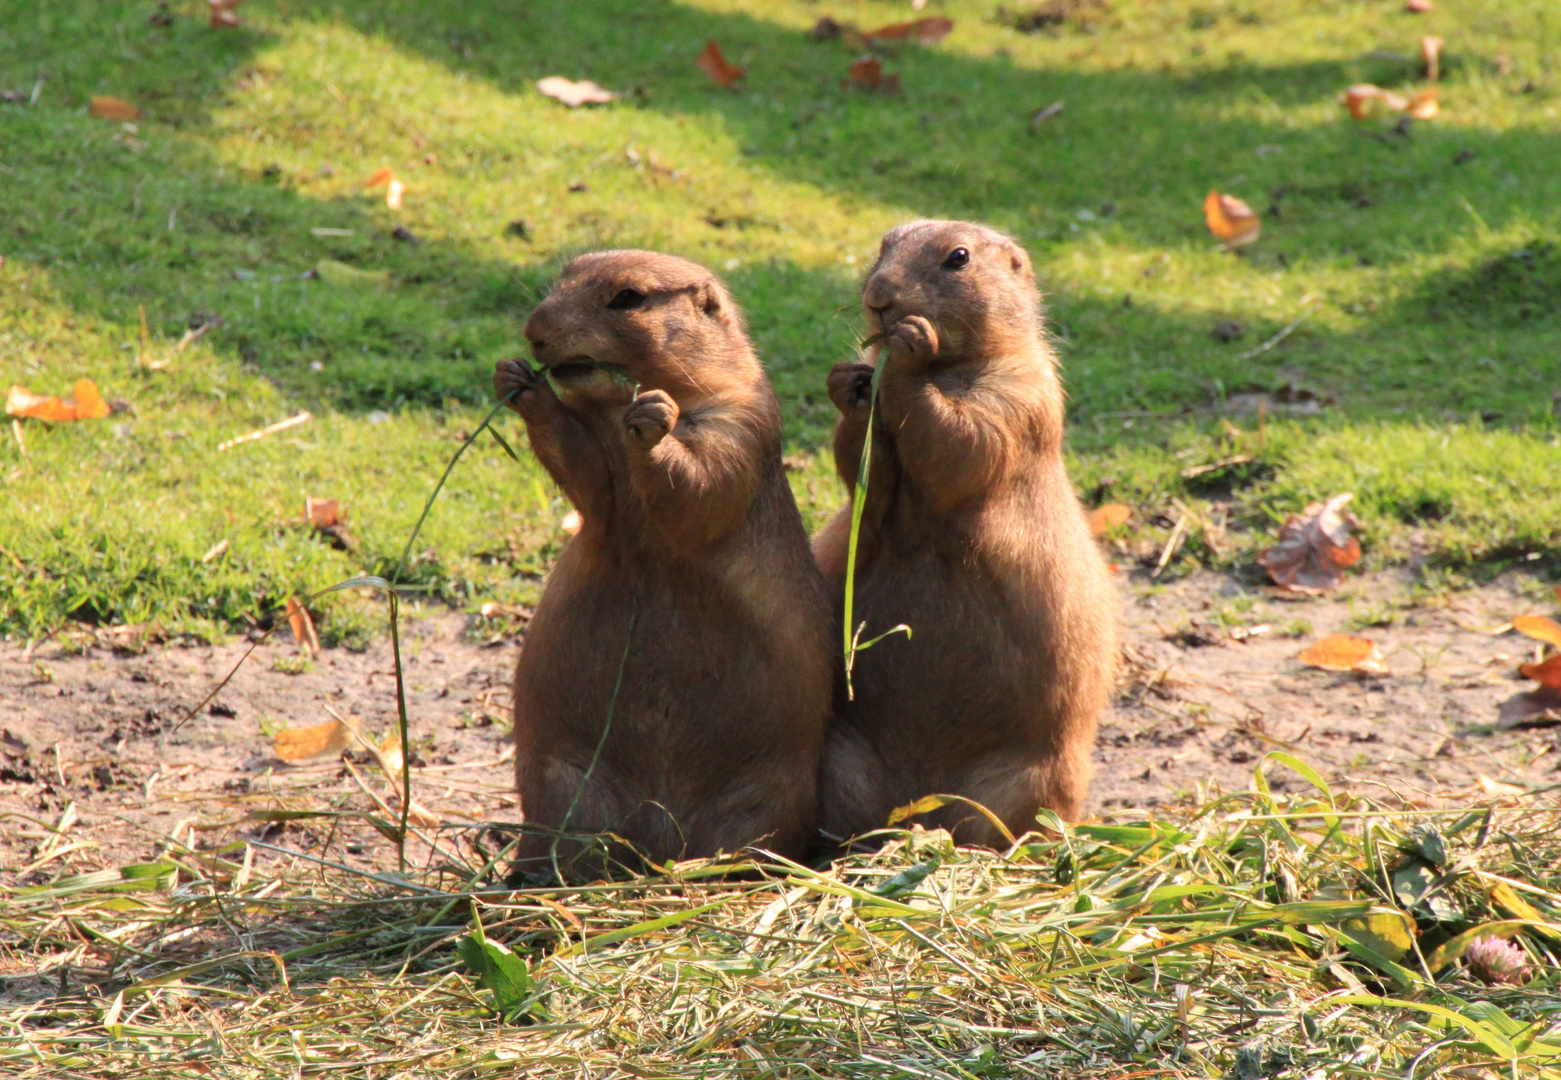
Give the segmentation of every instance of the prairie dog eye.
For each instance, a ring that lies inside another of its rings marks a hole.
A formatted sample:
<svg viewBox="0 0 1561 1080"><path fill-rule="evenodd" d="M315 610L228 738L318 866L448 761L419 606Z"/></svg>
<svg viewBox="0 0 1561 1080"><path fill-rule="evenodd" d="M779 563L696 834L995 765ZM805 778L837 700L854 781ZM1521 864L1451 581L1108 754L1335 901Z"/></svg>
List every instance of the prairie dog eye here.
<svg viewBox="0 0 1561 1080"><path fill-rule="evenodd" d="M970 254L967 248L962 245L953 249L943 262L943 268L950 270L958 270L969 264Z"/></svg>
<svg viewBox="0 0 1561 1080"><path fill-rule="evenodd" d="M636 308L642 304L646 295L634 289L622 289L607 305L608 309L621 310Z"/></svg>

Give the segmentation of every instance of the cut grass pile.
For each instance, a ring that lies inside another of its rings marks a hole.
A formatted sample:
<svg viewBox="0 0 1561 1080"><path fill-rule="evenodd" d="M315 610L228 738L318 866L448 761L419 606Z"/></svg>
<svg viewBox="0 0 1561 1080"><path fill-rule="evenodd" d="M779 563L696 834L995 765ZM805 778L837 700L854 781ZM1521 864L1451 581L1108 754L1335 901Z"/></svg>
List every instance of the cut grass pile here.
<svg viewBox="0 0 1561 1080"><path fill-rule="evenodd" d="M574 888L507 888L494 877L497 831L447 830L421 870L404 878L347 871L328 844L305 860L275 846L216 837L199 851L167 838L155 862L5 888L0 906L0 963L24 962L58 985L0 1006L0 1063L14 1077L524 1076L969 1077L1561 1077L1561 998L1556 979L1561 932L1561 819L1524 798L1455 811L1390 810L1361 799L1334 799L1300 762L1275 754L1269 783L1195 807L1024 838L1006 853L953 849L944 833L900 832L878 854L853 856L822 872L757 856L679 864L640 879ZM1475 937L1508 937L1525 958L1518 981L1485 985L1464 952ZM41 878L67 860L69 830L11 816L5 826L35 831ZM479 928L487 942L507 945L510 980L476 979L464 964ZM373 819L345 807L326 813L334 832Z"/></svg>
<svg viewBox="0 0 1561 1080"><path fill-rule="evenodd" d="M1417 553L1455 565L1561 555L1561 536L1542 510L1561 496L1561 432L1550 397L1561 388L1560 29L1551 0L1440 0L1430 16L1409 16L1397 0L1241 4L1115 0L1021 33L1023 5L957 0L932 5L956 27L937 47L885 46L884 64L905 86L898 98L841 89L852 50L805 34L821 14L869 28L905 18L904 4L637 0L529 4L250 0L237 30L210 30L205 4L121 0L0 5L0 180L0 375L52 393L87 375L134 408L103 423L25 427L0 445L0 520L0 633L35 638L70 616L210 636L266 618L268 605L391 560L458 429L475 423L494 359L521 352L520 322L564 259L591 246L632 245L674 250L727 275L782 397L804 510L815 522L842 499L824 450L832 415L822 379L857 339L854 286L886 227L918 213L979 218L1015 232L1033 252L1065 363L1079 488L1092 499L1134 501L1140 524L1200 500L1238 531L1263 528L1308 500L1356 489L1371 559ZM533 467L480 451L462 465L436 512L413 581L461 604L532 596L557 544L561 504ZM1253 463L1186 479L1180 470L1223 457L1213 408L1287 385L1334 400L1324 420L1270 419ZM1445 38L1440 117L1396 132L1391 117L1351 122L1336 97L1359 80L1407 91L1418 87L1417 40L1427 32ZM1263 216L1264 238L1240 258L1215 249L1198 208L1210 187L1242 196ZM297 526L304 496L341 498L361 546L341 553ZM628 93L612 106L570 111L536 93L533 81L552 74L591 78ZM710 38L748 72L735 91L721 91L692 62ZM308 407L314 424L218 455L215 444ZM144 111L130 126L87 114L92 94L127 98ZM389 276L389 286L304 276L324 259ZM341 641L364 632L363 617L347 602L324 611L323 630ZM386 166L408 185L401 211L363 181ZM194 316L222 321L186 350L173 352ZM1308 310L1315 314L1271 350L1258 347ZM1219 555L1193 543L1171 570ZM1065 108L1031 132L1030 114L1058 100ZM1262 537L1240 536L1225 558L1242 558Z"/></svg>

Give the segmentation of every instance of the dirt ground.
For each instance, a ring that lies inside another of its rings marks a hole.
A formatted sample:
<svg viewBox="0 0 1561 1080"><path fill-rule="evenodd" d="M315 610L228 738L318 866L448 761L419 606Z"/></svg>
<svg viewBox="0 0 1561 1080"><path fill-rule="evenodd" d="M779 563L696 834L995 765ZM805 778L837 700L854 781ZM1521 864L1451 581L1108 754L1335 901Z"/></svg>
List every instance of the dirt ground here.
<svg viewBox="0 0 1561 1080"><path fill-rule="evenodd" d="M1120 695L1099 729L1092 808L1103 815L1247 788L1256 762L1270 749L1283 749L1313 764L1331 783L1385 800L1431 805L1503 794L1492 782L1539 790L1561 782L1558 728L1495 731L1499 702L1531 686L1514 669L1533 657L1534 643L1514 633L1494 633L1516 614L1551 610L1531 583L1513 574L1482 587L1438 595L1416 590L1407 571L1355 577L1332 598L1297 601L1227 575L1203 573L1163 586L1139 574L1123 575L1126 661ZM113 634L84 628L62 632L28 652L22 643L0 643L0 882L12 885L151 859L171 845L208 849L243 836L366 869L387 867L392 847L372 829L346 822L256 822L250 810L369 809L374 798L394 800L383 777L362 750L286 765L272 753L275 732L329 722L328 706L376 736L389 732L395 719L395 684L388 640L362 653L326 649L310 670L295 674L297 649L285 631L259 646L215 700L180 728L179 721L233 666L249 643L241 640L215 647L156 643L128 653ZM465 616L443 612L410 620L403 646L412 728L414 799L450 825L516 820L507 727L508 680L518 649L514 637L474 642ZM1295 659L1302 646L1340 630L1379 641L1390 673L1379 677L1310 670ZM75 815L65 840L47 843L43 827ZM1300 778L1275 768L1270 785L1297 790Z"/></svg>

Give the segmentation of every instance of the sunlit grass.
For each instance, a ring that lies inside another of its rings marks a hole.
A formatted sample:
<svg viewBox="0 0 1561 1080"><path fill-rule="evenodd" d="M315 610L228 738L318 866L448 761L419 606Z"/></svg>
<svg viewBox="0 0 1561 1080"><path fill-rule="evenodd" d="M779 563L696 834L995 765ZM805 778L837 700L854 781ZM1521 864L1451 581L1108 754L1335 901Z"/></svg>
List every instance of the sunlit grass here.
<svg viewBox="0 0 1561 1080"><path fill-rule="evenodd" d="M1032 250L1065 365L1077 476L1086 495L1140 499L1141 521L1173 499L1233 498L1241 525L1258 526L1334 489L1358 489L1377 557L1397 559L1412 532L1426 553L1455 562L1558 549L1541 509L1553 490L1561 238L1557 27L1546 3L1446 2L1419 19L1388 3L1117 3L1095 24L1020 35L975 0L933 4L957 26L940 46L885 49L906 90L898 99L842 91L850 49L804 36L822 13L869 28L906 17L903 4L607 2L500 7L275 0L245 5L241 30L211 32L197 3L174 4L175 25L158 30L138 4L0 5L0 89L40 90L37 104L0 104L1 365L7 378L49 392L86 373L135 410L73 431L26 424L27 458L12 439L0 446L0 492L24 513L0 517L0 627L33 635L74 610L216 630L283 596L380 563L488 390L492 360L521 351L520 321L570 255L607 244L658 247L704 261L730 280L781 396L805 514L815 522L842 498L823 447L833 417L822 379L859 336L854 289L885 227L920 213L975 217L1011 230ZM561 506L531 466L474 453L433 516L421 581L459 603L502 590L535 594ZM1203 419L1227 397L1292 383L1334 400L1319 433L1270 418L1269 474L1222 493L1183 483L1177 453L1218 436ZM1350 122L1336 97L1352 80L1415 87L1420 34L1446 37L1441 117L1395 135L1390 118ZM1216 248L1198 209L1211 186L1245 197L1264 217L1264 239L1238 258ZM343 498L363 544L351 553L325 547L295 525L304 495ZM223 323L157 374L136 366L141 306L156 350L178 341L191 313L216 313ZM625 93L609 108L566 110L533 89L545 73L594 78ZM225 459L212 446L306 406L315 425ZM391 274L390 289L351 289L304 277L324 257ZM749 72L736 91L719 91L690 61L710 37ZM1421 515L1382 478L1391 462L1417 485L1457 489L1441 516ZM146 110L132 130L85 115L87 96L125 96ZM362 182L383 166L408 184L400 212ZM1445 424L1461 454L1422 458ZM1306 311L1311 317L1276 349L1253 350ZM1056 100L1064 111L1031 133L1030 112ZM227 559L198 562L219 534L232 536ZM1210 337L1228 319L1245 332L1229 344Z"/></svg>

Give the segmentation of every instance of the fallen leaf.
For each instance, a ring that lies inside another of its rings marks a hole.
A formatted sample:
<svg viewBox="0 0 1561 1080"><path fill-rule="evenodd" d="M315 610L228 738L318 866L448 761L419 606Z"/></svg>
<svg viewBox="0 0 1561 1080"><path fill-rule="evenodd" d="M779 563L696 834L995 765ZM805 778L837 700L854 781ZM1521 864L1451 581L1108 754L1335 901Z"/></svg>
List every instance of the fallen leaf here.
<svg viewBox="0 0 1561 1080"><path fill-rule="evenodd" d="M1546 616L1522 615L1512 619L1512 628L1529 637L1546 643L1561 649L1561 625Z"/></svg>
<svg viewBox="0 0 1561 1080"><path fill-rule="evenodd" d="M240 25L240 20L235 10L243 0L208 0L210 15L210 27L214 29L227 28L234 28Z"/></svg>
<svg viewBox="0 0 1561 1080"><path fill-rule="evenodd" d="M715 40L711 39L704 50L696 58L695 63L708 74L723 88L729 88L744 76L744 69L727 61Z"/></svg>
<svg viewBox="0 0 1561 1080"><path fill-rule="evenodd" d="M1343 577L1343 570L1357 563L1362 555L1359 543L1350 533L1360 523L1344 506L1354 498L1353 493L1344 493L1321 503L1310 503L1301 514L1291 514L1282 527L1278 542L1257 558L1277 585L1296 592L1315 593L1337 584Z"/></svg>
<svg viewBox="0 0 1561 1080"><path fill-rule="evenodd" d="M1227 195L1211 190L1205 200L1204 209L1207 226L1213 235L1224 242L1227 249L1250 244L1258 239L1261 231L1261 224L1257 216L1245 202L1235 196Z"/></svg>
<svg viewBox="0 0 1561 1080"><path fill-rule="evenodd" d="M604 88L590 79L575 81L559 76L551 76L539 80L536 85L539 91L545 96L561 102L572 109L585 104L607 104L617 99L617 94Z"/></svg>
<svg viewBox="0 0 1561 1080"><path fill-rule="evenodd" d="M306 496L305 516L309 523L316 528L321 530L333 528L341 523L339 499L318 499Z"/></svg>
<svg viewBox="0 0 1561 1080"><path fill-rule="evenodd" d="M1405 8L1406 12L1419 14L1430 12L1433 8L1433 0L1406 0Z"/></svg>
<svg viewBox="0 0 1561 1080"><path fill-rule="evenodd" d="M202 564L207 564L227 551L229 546L229 540L225 538L216 543L204 553L200 560Z"/></svg>
<svg viewBox="0 0 1561 1080"><path fill-rule="evenodd" d="M1555 653L1538 663L1521 665L1519 669L1522 675L1535 680L1546 688L1561 692L1561 653Z"/></svg>
<svg viewBox="0 0 1561 1080"><path fill-rule="evenodd" d="M293 597L288 598L286 610L286 617L300 651L312 657L320 653L320 644L311 618L307 610Z"/></svg>
<svg viewBox="0 0 1561 1080"><path fill-rule="evenodd" d="M1334 634L1320 640L1303 650L1297 657L1302 663L1328 671L1365 673L1384 676L1389 672L1379 646L1370 640L1342 634Z"/></svg>
<svg viewBox="0 0 1561 1080"><path fill-rule="evenodd" d="M816 42L825 42L840 39L846 26L827 16L822 16L808 34L810 40Z"/></svg>
<svg viewBox="0 0 1561 1080"><path fill-rule="evenodd" d="M1433 35L1426 35L1421 38L1421 54L1426 76L1429 80L1436 81L1439 77L1440 59L1445 43L1443 38Z"/></svg>
<svg viewBox="0 0 1561 1080"><path fill-rule="evenodd" d="M276 757L285 762L296 762L328 753L339 753L349 745L352 735L350 729L339 721L334 719L323 724L299 729L288 729L278 732L273 738L273 751Z"/></svg>
<svg viewBox="0 0 1561 1080"><path fill-rule="evenodd" d="M332 259L322 259L316 264L315 271L318 278L330 284L340 286L365 286L383 288L389 287L391 283L388 271L372 271L362 270Z"/></svg>
<svg viewBox="0 0 1561 1080"><path fill-rule="evenodd" d="M140 108L124 100L113 96L94 96L90 99L89 110L93 116L107 119L123 121L134 120L142 114Z"/></svg>
<svg viewBox="0 0 1561 1080"><path fill-rule="evenodd" d="M1476 778L1479 786L1486 795L1494 798L1527 794L1527 788L1498 781L1480 772Z"/></svg>
<svg viewBox="0 0 1561 1080"><path fill-rule="evenodd" d="M1413 95L1401 110L1411 119L1428 120L1439 114L1439 102L1437 89L1433 87L1428 87Z"/></svg>
<svg viewBox="0 0 1561 1080"><path fill-rule="evenodd" d="M1064 103L1059 101L1035 111L1030 117L1028 126L1032 132L1037 131L1049 120L1060 114L1064 109Z"/></svg>
<svg viewBox="0 0 1561 1080"><path fill-rule="evenodd" d="M1409 100L1398 94L1367 83L1351 85L1345 92L1344 103L1351 114L1357 120L1366 118L1374 102L1380 102L1392 111L1404 111L1409 105Z"/></svg>
<svg viewBox="0 0 1561 1080"><path fill-rule="evenodd" d="M843 88L874 92L890 95L899 93L901 89L900 76L897 72L891 76L884 76L881 62L877 57L861 57L848 67L847 77L841 81Z"/></svg>
<svg viewBox="0 0 1561 1080"><path fill-rule="evenodd" d="M72 396L62 399L57 397L37 395L20 385L12 384L7 398L6 411L8 415L55 421L71 421L81 419L99 419L110 415L112 410L102 397L95 383L88 379L80 379L74 384Z"/></svg>
<svg viewBox="0 0 1561 1080"><path fill-rule="evenodd" d="M405 763L402 744L398 732L393 730L375 749L375 758L385 776L395 784L400 784Z"/></svg>
<svg viewBox="0 0 1561 1080"><path fill-rule="evenodd" d="M387 166L378 170L365 182L364 187L369 188L380 186L386 186L386 204L391 209L400 209L405 191L405 185Z"/></svg>
<svg viewBox="0 0 1561 1080"><path fill-rule="evenodd" d="M952 31L955 23L952 19L941 17L927 17L916 20L888 25L867 33L865 37L869 39L886 40L897 40L914 39L929 45L938 43Z"/></svg>
<svg viewBox="0 0 1561 1080"><path fill-rule="evenodd" d="M1132 518L1132 509L1126 505L1113 503L1100 506L1091 512L1088 517L1089 527L1092 535L1098 537L1104 536L1113 528L1120 527Z"/></svg>

